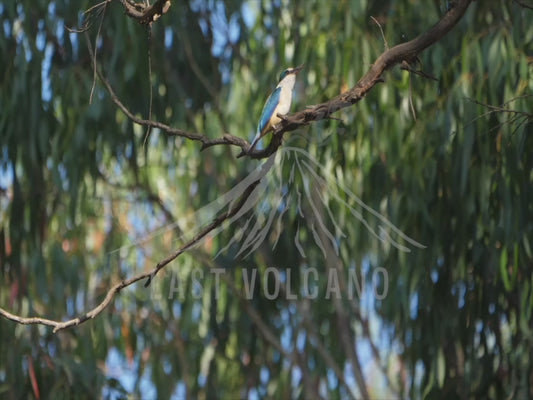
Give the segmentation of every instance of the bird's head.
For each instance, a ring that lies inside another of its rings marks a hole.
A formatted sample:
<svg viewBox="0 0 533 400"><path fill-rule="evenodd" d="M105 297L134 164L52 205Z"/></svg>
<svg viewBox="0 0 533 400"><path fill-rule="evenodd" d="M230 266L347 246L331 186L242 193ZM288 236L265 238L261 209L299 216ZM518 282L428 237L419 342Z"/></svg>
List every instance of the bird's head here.
<svg viewBox="0 0 533 400"><path fill-rule="evenodd" d="M297 74L304 66L304 64L301 65L293 68L289 68L283 71L280 75L279 79L280 83L286 76L293 74Z"/></svg>

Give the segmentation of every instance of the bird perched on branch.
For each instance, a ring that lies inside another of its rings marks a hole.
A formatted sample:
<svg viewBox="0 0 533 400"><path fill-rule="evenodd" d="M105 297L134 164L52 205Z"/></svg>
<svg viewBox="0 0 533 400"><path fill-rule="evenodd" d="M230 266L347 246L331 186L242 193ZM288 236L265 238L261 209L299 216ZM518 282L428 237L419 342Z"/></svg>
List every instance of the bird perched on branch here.
<svg viewBox="0 0 533 400"><path fill-rule="evenodd" d="M294 68L288 68L280 74L279 82L275 90L269 96L263 108L257 129L257 132L248 151L251 152L259 140L269 132L276 129L277 125L283 120L278 115L286 115L290 110L292 99L292 95L295 83L296 75L303 67L305 65L301 65Z"/></svg>

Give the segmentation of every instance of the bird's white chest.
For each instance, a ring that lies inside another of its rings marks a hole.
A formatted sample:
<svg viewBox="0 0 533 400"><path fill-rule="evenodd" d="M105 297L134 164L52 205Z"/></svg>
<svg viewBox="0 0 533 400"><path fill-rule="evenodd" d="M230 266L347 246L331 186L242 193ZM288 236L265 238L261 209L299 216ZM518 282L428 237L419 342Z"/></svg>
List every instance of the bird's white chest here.
<svg viewBox="0 0 533 400"><path fill-rule="evenodd" d="M292 89L287 87L282 86L280 94L279 102L274 112L270 121L272 125L276 125L282 120L276 114L286 115L290 110L292 99Z"/></svg>

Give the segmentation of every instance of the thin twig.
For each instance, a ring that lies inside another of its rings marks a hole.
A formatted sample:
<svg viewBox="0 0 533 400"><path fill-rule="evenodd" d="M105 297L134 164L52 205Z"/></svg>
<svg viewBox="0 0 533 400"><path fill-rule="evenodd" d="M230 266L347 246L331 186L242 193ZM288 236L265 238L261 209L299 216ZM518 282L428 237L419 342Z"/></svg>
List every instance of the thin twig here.
<svg viewBox="0 0 533 400"><path fill-rule="evenodd" d="M514 0L514 2L521 6L521 7L529 9L529 10L533 10L533 5L526 4L525 2L518 0Z"/></svg>
<svg viewBox="0 0 533 400"><path fill-rule="evenodd" d="M92 12L95 9L104 6L104 9L106 5L112 1L113 0L105 0L91 7L83 12L84 15L86 15Z"/></svg>
<svg viewBox="0 0 533 400"><path fill-rule="evenodd" d="M113 0L105 0L91 7L83 12L83 15L85 19L84 23L81 27L77 29L71 28L65 25L65 27L69 32L74 33L83 33L88 31L93 24L94 14L97 16L101 15L105 9L106 5ZM97 8L97 13L92 12Z"/></svg>
<svg viewBox="0 0 533 400"><path fill-rule="evenodd" d="M148 120L152 119L153 92L152 77L152 68L151 49L151 45L152 29L150 24L147 29L148 29L148 75L149 81L148 79L149 85L149 107ZM151 131L151 126L147 126L147 130L143 144L143 148L145 147L150 135Z"/></svg>
<svg viewBox="0 0 533 400"><path fill-rule="evenodd" d="M379 28L381 33L384 44L384 46L385 50L389 50L389 46L384 34L384 32L380 23L379 23L377 19L372 16L369 17L375 22L375 23Z"/></svg>
<svg viewBox="0 0 533 400"><path fill-rule="evenodd" d="M414 121L416 121L416 114L413 102L412 80L412 74L409 74L409 103L410 107L413 117Z"/></svg>
<svg viewBox="0 0 533 400"><path fill-rule="evenodd" d="M525 95L517 96L505 102L500 106L489 105L468 97L466 99L487 109L487 111L477 116L467 123L466 126L471 124L478 120L494 113L503 113L510 114L510 117L506 120L489 129L488 134L500 128L507 124L515 124L516 120L522 119L513 131L512 135L525 123L533 121L533 113L514 109L508 108L509 104L520 99L531 97L530 93Z"/></svg>
<svg viewBox="0 0 533 400"><path fill-rule="evenodd" d="M213 87L214 87L213 83L209 81L205 75L202 71L195 58L192 50L190 41L186 30L181 30L182 43L185 54L188 60L189 65L196 76L200 82L209 94L213 100L217 98L217 94Z"/></svg>
<svg viewBox="0 0 533 400"><path fill-rule="evenodd" d="M96 75L97 67L97 58L98 44L98 40L100 37L101 29L103 24L107 3L106 1L103 5L102 15L101 18L94 44L94 52L92 52L93 70L93 80L90 93L89 100L89 104L92 104L93 95L95 90L97 74ZM88 41L88 45L90 46L90 41ZM88 36L87 32L84 33Z"/></svg>
<svg viewBox="0 0 533 400"><path fill-rule="evenodd" d="M485 114L496 112L503 113L509 113L524 116L528 118L533 118L533 112L522 111L505 107L503 107L511 102L523 97L529 97L527 96L520 96L520 97L512 99L501 106L496 106L484 103L479 101L472 98L466 97L466 99L478 105L482 106L486 108L490 111Z"/></svg>

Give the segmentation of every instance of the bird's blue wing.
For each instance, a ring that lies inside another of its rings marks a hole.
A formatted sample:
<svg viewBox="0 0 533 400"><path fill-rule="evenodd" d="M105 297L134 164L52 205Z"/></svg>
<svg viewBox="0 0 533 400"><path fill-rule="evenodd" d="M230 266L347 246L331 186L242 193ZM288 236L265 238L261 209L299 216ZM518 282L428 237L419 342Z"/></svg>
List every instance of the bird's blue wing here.
<svg viewBox="0 0 533 400"><path fill-rule="evenodd" d="M281 87L277 87L271 94L268 98L263 108L257 129L257 134L260 135L263 130L266 126L271 118L279 102L280 98L281 91Z"/></svg>

